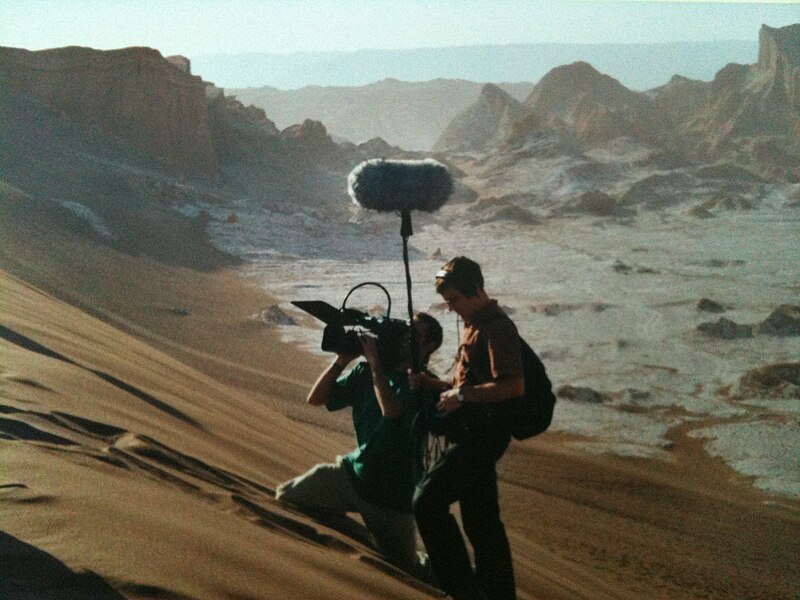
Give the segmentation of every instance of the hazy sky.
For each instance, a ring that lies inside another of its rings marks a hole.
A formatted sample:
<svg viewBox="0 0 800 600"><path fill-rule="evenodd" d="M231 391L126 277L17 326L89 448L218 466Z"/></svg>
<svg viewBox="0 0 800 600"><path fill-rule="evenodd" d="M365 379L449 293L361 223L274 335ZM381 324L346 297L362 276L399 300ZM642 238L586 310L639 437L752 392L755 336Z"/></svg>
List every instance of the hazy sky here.
<svg viewBox="0 0 800 600"><path fill-rule="evenodd" d="M0 0L0 44L34 50L71 45L108 49L130 46L149 46L159 49L164 55L179 54L190 56L218 53L323 51L371 48L401 48L545 42L652 42L719 39L755 39L762 23L777 27L800 22L800 2L729 2L576 0L572 1L500 0L79 0Z"/></svg>

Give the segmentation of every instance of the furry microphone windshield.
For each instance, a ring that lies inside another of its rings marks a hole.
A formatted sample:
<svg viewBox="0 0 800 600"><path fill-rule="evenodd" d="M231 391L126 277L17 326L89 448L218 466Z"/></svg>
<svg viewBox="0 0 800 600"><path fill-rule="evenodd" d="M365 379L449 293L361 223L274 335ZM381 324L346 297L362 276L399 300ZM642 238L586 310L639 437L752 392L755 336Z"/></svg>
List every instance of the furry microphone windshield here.
<svg viewBox="0 0 800 600"><path fill-rule="evenodd" d="M348 192L353 202L365 208L385 212L419 210L430 212L437 210L447 201L453 190L453 179L446 167L433 159L415 160L398 160L372 159L360 163L348 176Z"/></svg>

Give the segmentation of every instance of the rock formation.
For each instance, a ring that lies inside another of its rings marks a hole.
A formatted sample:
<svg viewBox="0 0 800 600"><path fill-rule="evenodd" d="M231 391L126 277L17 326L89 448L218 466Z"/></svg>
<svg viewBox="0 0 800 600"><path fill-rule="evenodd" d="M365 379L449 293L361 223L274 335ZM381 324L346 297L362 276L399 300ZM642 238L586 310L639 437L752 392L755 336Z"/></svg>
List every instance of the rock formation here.
<svg viewBox="0 0 800 600"><path fill-rule="evenodd" d="M651 99L644 94L629 90L615 79L600 73L585 61L555 68L542 78L524 103L529 118L527 122L535 124L536 128L520 127L515 133L516 137L535 135L538 129L566 128L586 145L590 146L625 136L648 141L657 142L667 127L668 121L655 108Z"/></svg>
<svg viewBox="0 0 800 600"><path fill-rule="evenodd" d="M800 363L781 363L763 366L746 372L739 380L738 394L745 397L789 397L800 398Z"/></svg>
<svg viewBox="0 0 800 600"><path fill-rule="evenodd" d="M269 120L262 109L251 106L245 106L234 97L226 97L219 88L211 86L206 89L209 120L209 130L213 146L219 160L224 163L243 158L250 154L263 150L269 139L278 137L279 131L273 122Z"/></svg>
<svg viewBox="0 0 800 600"><path fill-rule="evenodd" d="M392 146L380 137L376 137L357 145L357 149L366 156L373 157L390 158L405 153L402 149L396 146Z"/></svg>
<svg viewBox="0 0 800 600"><path fill-rule="evenodd" d="M207 228L212 221L234 231L246 225L245 211L231 205L230 217L193 212L196 207L218 205L232 199L291 210L318 210L342 203L345 174L358 162L332 142L321 124L309 122L281 134L260 108L248 107L216 87L187 72L192 66L181 60L163 58L159 52L144 47L104 52L85 48L66 48L37 52L0 47L0 148L0 172L7 184L23 190L58 223L69 222L72 231L133 255L143 255L204 270L239 260L210 245ZM349 214L339 210L341 220L344 224ZM96 215L97 220L87 220L86 215Z"/></svg>
<svg viewBox="0 0 800 600"><path fill-rule="evenodd" d="M494 84L485 84L477 102L466 109L451 121L432 148L433 151L441 151L460 152L483 149L490 145L495 145L508 134L514 122L520 118L523 112L522 104Z"/></svg>
<svg viewBox="0 0 800 600"><path fill-rule="evenodd" d="M722 178L753 183L764 181L800 181L800 24L776 29L762 25L758 61L753 65L730 64L719 71L713 81L706 82L675 76L665 85L643 93L633 91L583 61L554 68L537 83L521 108L500 102L498 91L485 87L480 99L451 122L437 145L440 149L497 151L524 158L580 157L587 151L605 146L615 140L626 139L648 148L653 156L673 157L674 167L696 163L717 165L698 177ZM652 208L660 208L661 202L643 201ZM500 131L506 131L505 137L498 141Z"/></svg>
<svg viewBox="0 0 800 600"><path fill-rule="evenodd" d="M758 327L758 333L768 335L781 337L790 336L800 336L800 306L794 305L784 304L775 309Z"/></svg>
<svg viewBox="0 0 800 600"><path fill-rule="evenodd" d="M290 126L280 132L280 138L289 152L295 153L298 157L317 162L335 161L340 155L339 148L329 135L325 126L318 121L307 119L302 123Z"/></svg>
<svg viewBox="0 0 800 600"><path fill-rule="evenodd" d="M77 47L69 47L35 52L20 49L0 48L0 86L36 99L72 120L122 138L136 148L158 156L177 168L212 175L219 169L209 133L205 89L202 80L177 67L155 50L138 47L106 51Z"/></svg>
<svg viewBox="0 0 800 600"><path fill-rule="evenodd" d="M166 57L166 60L181 70L188 74L191 74L191 62L189 58L181 55L174 55Z"/></svg>
<svg viewBox="0 0 800 600"><path fill-rule="evenodd" d="M682 121L688 115L692 115L703 109L707 102L709 93L709 87L707 82L689 79L679 75L675 75L664 85L649 91L648 95L652 97L654 104L658 110L674 123Z"/></svg>
<svg viewBox="0 0 800 600"><path fill-rule="evenodd" d="M596 190L591 190L582 194L574 200L568 203L556 211L558 213L574 213L591 215L601 217L626 217L634 215L636 211L620 206L618 201L602 191Z"/></svg>
<svg viewBox="0 0 800 600"><path fill-rule="evenodd" d="M473 203L464 214L468 219L468 223L473 226L488 223L507 221L513 222L522 225L538 225L541 223L540 219L529 210L515 204L509 200L501 198L493 198Z"/></svg>
<svg viewBox="0 0 800 600"><path fill-rule="evenodd" d="M609 400L608 394L600 392L588 387L582 386L563 385L557 389L556 394L558 398L562 398L581 403L600 404Z"/></svg>
<svg viewBox="0 0 800 600"><path fill-rule="evenodd" d="M683 173L668 173L652 175L633 184L620 200L621 204L626 206L639 205L646 210L657 210L680 202L688 196L694 182L689 176Z"/></svg>
<svg viewBox="0 0 800 600"><path fill-rule="evenodd" d="M676 124L673 145L692 158L703 160L723 158L748 166L769 179L800 180L800 24L776 29L763 25L760 31L758 62L751 65L730 64L719 71L713 81L704 85L683 83L670 89L659 90L655 100L663 110L672 114Z"/></svg>
<svg viewBox="0 0 800 600"><path fill-rule="evenodd" d="M740 324L721 316L715 323L708 322L700 324L696 329L711 337L728 340L752 338L754 335L754 325Z"/></svg>
<svg viewBox="0 0 800 600"><path fill-rule="evenodd" d="M765 320L758 324L738 324L721 316L716 323L703 323L698 326L698 330L710 336L725 339L736 339L749 338L755 335L766 335L778 337L800 336L800 305L783 304L776 308Z"/></svg>
<svg viewBox="0 0 800 600"><path fill-rule="evenodd" d="M697 310L706 312L719 313L726 312L727 308L719 302L712 300L708 298L703 298L697 302Z"/></svg>
<svg viewBox="0 0 800 600"><path fill-rule="evenodd" d="M288 315L277 305L272 305L269 307L261 310L259 314L255 316L257 320L267 325L289 326L298 325L295 319Z"/></svg>

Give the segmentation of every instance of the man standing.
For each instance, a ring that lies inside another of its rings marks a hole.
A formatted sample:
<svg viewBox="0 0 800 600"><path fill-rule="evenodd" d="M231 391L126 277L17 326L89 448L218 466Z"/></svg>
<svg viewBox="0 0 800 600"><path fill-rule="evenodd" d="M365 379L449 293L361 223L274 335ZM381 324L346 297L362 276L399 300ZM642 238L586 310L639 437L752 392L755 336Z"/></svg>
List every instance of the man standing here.
<svg viewBox="0 0 800 600"><path fill-rule="evenodd" d="M275 498L303 509L334 513L359 512L381 551L389 560L410 573L421 576L425 574L417 564L416 531L412 509L412 498L419 471L417 445L413 430L414 421L418 411L413 393L409 390L406 372L411 365L409 347L397 352L391 364L382 364L375 338L362 334L361 341L366 362L362 361L346 374L342 373L355 356L340 354L316 381L307 399L309 404L326 407L330 411L351 407L357 445L355 450L331 464L319 464L306 473L278 486ZM442 329L436 319L424 313L418 313L413 322L423 366L442 341Z"/></svg>
<svg viewBox="0 0 800 600"><path fill-rule="evenodd" d="M447 436L450 444L418 484L414 499L414 514L435 575L444 590L456 600L514 600L516 594L511 553L499 510L496 465L510 442L510 435L499 414L500 403L522 395L524 391L524 378L519 337L515 326L494 300L486 294L480 265L465 257L457 257L445 264L436 277L436 289L449 307L465 321L452 384L424 375L409 375L411 388L440 393L438 409L459 424L449 430ZM475 566L473 570L463 537L449 506L459 501L464 530L474 550Z"/></svg>

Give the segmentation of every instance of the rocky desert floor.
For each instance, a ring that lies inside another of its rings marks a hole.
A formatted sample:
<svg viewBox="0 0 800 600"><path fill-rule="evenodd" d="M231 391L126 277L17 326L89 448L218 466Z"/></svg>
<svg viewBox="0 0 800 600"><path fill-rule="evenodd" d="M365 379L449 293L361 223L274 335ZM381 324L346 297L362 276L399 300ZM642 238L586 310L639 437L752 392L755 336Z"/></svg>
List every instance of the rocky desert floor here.
<svg viewBox="0 0 800 600"><path fill-rule="evenodd" d="M800 439L795 385L759 394L740 394L739 381L746 372L772 364L795 363L800 353L800 337L763 334L739 337L700 330L723 319L745 327L761 324L781 305L797 305L800 294L800 216L779 193L751 210L720 210L702 219L686 208L640 213L634 218L603 218L584 216L544 219L539 225L525 226L506 221L471 226L463 220L464 207L445 207L435 220L427 219L410 239L413 308L428 311L440 318L445 328L445 343L433 362L438 372L447 373L457 344L456 316L447 314L433 290L433 274L451 256L467 255L482 263L489 291L512 315L523 335L542 357L555 386L573 399L560 401L552 429L590 438L572 444L589 453L652 457L668 461L675 447L674 430L702 441L708 454L719 456L762 489L794 498L800 494ZM318 299L339 307L351 287L366 280L386 285L392 300L391 317L406 318L406 292L398 217L384 214L364 214L356 232L337 238L339 245L327 258L305 253L299 226L298 243L289 248L270 244L271 229L257 212L240 214L241 221L233 225L218 221L212 231L219 246L233 252L259 247L240 272L278 297L277 307L291 324L277 324L282 338L320 356L321 323L297 310L288 301ZM356 291L347 304L386 314L387 302L383 291L369 286Z"/></svg>

